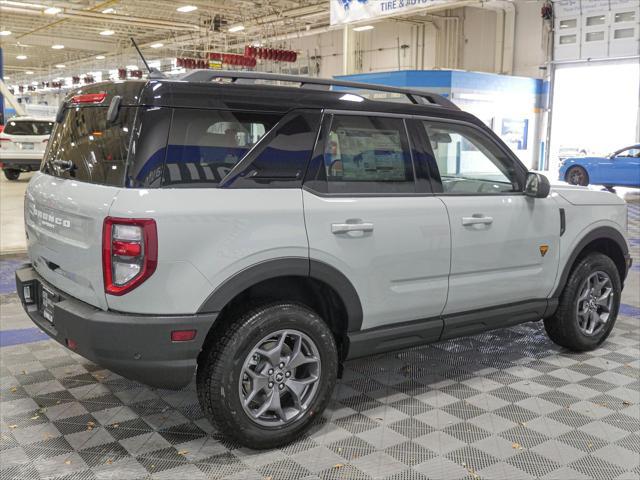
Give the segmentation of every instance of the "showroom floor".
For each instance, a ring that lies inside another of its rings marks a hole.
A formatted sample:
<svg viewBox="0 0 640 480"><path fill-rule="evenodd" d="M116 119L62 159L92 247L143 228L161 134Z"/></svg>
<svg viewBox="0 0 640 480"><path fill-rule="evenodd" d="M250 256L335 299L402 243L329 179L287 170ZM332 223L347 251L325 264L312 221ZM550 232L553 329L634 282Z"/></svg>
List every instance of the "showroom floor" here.
<svg viewBox="0 0 640 480"><path fill-rule="evenodd" d="M572 354L550 343L539 322L348 363L329 408L304 438L286 448L268 451L253 451L240 447L217 434L202 416L193 384L181 392L155 390L124 379L66 350L33 327L18 303L12 278L14 268L24 261L24 256L0 256L0 304L2 319L0 335L0 479L140 479L144 478L189 479L370 479L517 479L540 478L569 479L640 479L640 204L629 205L630 234L635 262L624 292L620 315L612 335L596 352Z"/></svg>

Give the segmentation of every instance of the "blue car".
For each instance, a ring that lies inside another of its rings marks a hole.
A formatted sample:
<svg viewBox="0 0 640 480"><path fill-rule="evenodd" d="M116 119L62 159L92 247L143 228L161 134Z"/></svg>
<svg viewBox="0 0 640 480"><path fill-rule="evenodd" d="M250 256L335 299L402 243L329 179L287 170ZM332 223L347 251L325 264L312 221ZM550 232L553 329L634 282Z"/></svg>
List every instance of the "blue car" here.
<svg viewBox="0 0 640 480"><path fill-rule="evenodd" d="M640 143L619 150L605 157L596 157L592 156L569 158L561 162L559 173L559 180L563 180L570 184L586 186L590 184L602 185L608 188L612 188L616 186L640 187Z"/></svg>

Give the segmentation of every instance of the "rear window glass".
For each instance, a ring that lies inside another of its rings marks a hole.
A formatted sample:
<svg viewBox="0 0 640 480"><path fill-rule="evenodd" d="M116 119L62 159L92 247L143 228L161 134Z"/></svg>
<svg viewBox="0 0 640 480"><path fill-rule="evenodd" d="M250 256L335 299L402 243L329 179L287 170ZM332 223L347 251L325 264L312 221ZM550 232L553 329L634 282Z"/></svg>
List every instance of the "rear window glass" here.
<svg viewBox="0 0 640 480"><path fill-rule="evenodd" d="M14 135L48 135L51 133L54 123L49 121L32 121L22 120L12 121L14 120L8 122L4 129L4 133Z"/></svg>
<svg viewBox="0 0 640 480"><path fill-rule="evenodd" d="M107 107L76 107L66 110L63 123L57 126L49 141L49 145L42 168L46 173L65 178L72 178L80 181L122 187L128 153L130 136L136 109L132 107L122 107L115 121L107 124Z"/></svg>
<svg viewBox="0 0 640 480"><path fill-rule="evenodd" d="M237 112L213 110L176 109L173 116L167 150L163 184L173 186L180 185L217 184L280 119L282 115L257 112Z"/></svg>

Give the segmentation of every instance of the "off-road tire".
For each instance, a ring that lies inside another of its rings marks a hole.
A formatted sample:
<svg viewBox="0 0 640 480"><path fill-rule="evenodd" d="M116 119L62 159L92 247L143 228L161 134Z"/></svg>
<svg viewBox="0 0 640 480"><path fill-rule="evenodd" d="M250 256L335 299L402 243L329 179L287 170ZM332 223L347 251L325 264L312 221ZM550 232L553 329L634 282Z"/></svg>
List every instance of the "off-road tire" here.
<svg viewBox="0 0 640 480"><path fill-rule="evenodd" d="M338 371L338 352L332 332L319 315L304 305L293 303L275 303L254 308L235 318L223 319L224 328L218 329L219 335L206 345L199 359L196 379L199 402L207 418L220 432L245 446L256 449L275 448L296 440L324 410L332 394ZM243 409L238 386L245 358L259 341L267 335L283 329L294 329L303 333L313 340L319 352L321 369L316 393L309 407L300 418L295 419L292 423L280 426L261 426L254 422Z"/></svg>
<svg viewBox="0 0 640 480"><path fill-rule="evenodd" d="M3 169L4 174L7 180L13 181L18 180L18 179L20 175L20 170L14 169Z"/></svg>
<svg viewBox="0 0 640 480"><path fill-rule="evenodd" d="M595 349L606 340L614 326L619 309L622 285L618 269L612 259L604 254L594 252L587 255L578 262L571 272L559 300L559 305L554 315L544 320L544 326L549 337L557 344L574 351L587 351ZM580 287L589 276L596 271L603 271L609 276L613 285L613 303L607 323L600 331L593 335L587 335L579 328L576 310Z"/></svg>

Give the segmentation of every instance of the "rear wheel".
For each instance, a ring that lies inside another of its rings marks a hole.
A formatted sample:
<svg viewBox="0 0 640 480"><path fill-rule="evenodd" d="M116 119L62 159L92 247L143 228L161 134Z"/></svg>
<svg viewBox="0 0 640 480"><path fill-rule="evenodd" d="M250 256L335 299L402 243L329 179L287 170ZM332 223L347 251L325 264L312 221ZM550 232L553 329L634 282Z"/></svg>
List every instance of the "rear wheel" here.
<svg viewBox="0 0 640 480"><path fill-rule="evenodd" d="M573 166L567 171L566 176L566 181L570 184L574 185L587 186L589 183L589 178L588 174L584 168L580 166Z"/></svg>
<svg viewBox="0 0 640 480"><path fill-rule="evenodd" d="M20 175L20 170L14 169L4 169L3 171L6 178L9 180L13 181L18 179Z"/></svg>
<svg viewBox="0 0 640 480"><path fill-rule="evenodd" d="M203 353L197 372L197 386L200 403L208 419L224 433L250 448L274 448L295 440L326 407L336 381L338 362L337 348L331 331L316 313L302 305L281 303L258 308L247 313L236 321L228 324L223 333Z"/></svg>
<svg viewBox="0 0 640 480"><path fill-rule="evenodd" d="M613 261L608 256L598 253L591 253L582 259L571 273L559 301L559 306L554 316L544 320L545 328L549 336L555 343L575 351L583 351L595 349L608 337L616 320L620 303L621 293L621 282L619 273Z"/></svg>

